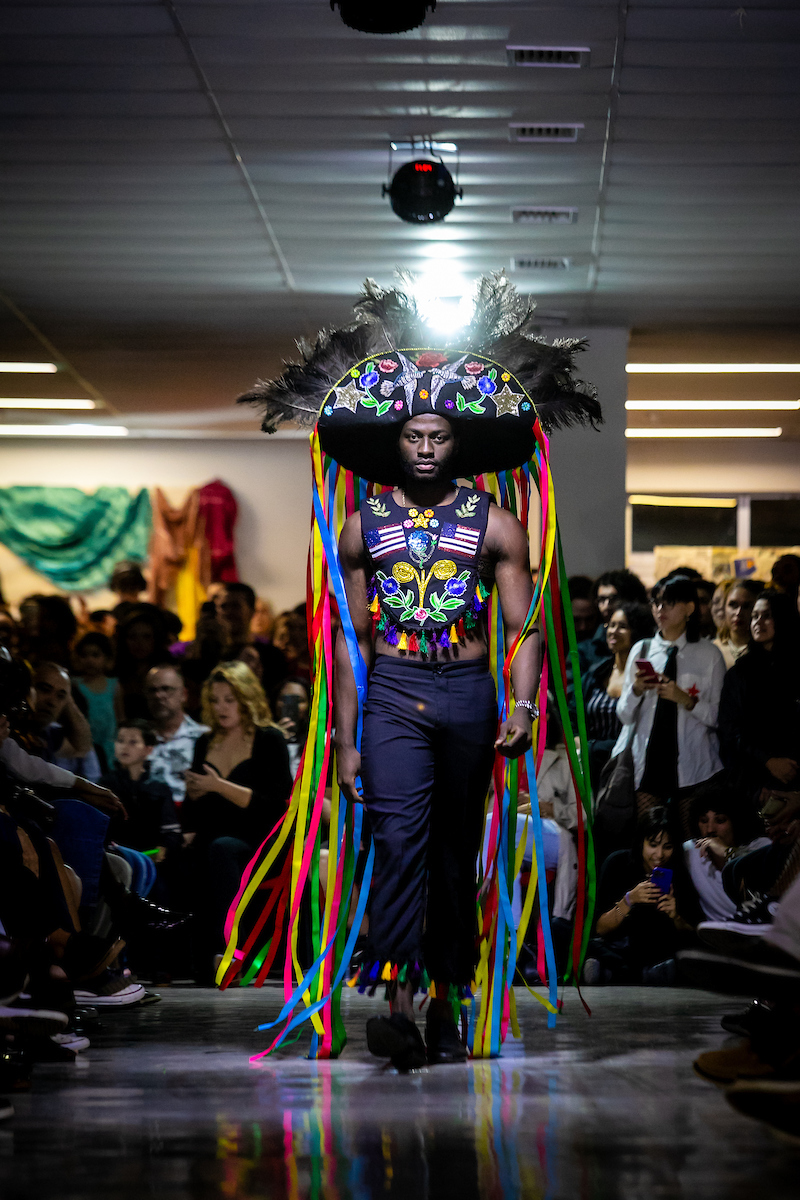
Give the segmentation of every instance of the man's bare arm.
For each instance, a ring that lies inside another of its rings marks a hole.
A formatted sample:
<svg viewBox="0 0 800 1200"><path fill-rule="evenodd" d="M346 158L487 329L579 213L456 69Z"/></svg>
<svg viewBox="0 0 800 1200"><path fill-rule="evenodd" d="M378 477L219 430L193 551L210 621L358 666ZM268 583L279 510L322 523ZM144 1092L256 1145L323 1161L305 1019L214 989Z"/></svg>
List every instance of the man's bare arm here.
<svg viewBox="0 0 800 1200"><path fill-rule="evenodd" d="M504 618L506 651L511 648L523 625L529 609L533 593L527 536L519 521L507 511L491 507L487 530L487 549L495 559L495 578ZM541 651L538 629L530 633L518 650L511 667L511 678L515 699L535 702L538 691L541 669ZM516 708L511 716L501 727L496 746L506 757L517 758L531 747L531 716L527 709Z"/></svg>
<svg viewBox="0 0 800 1200"><path fill-rule="evenodd" d="M356 748L356 736L358 703L355 679L343 630L339 629L335 650L334 713L338 779L340 787L348 799L354 802L361 802L354 781L360 772L360 756ZM360 514L356 513L345 521L339 541L339 552L350 614L360 650L366 664L370 665L373 652L371 620L367 597L367 560L362 539Z"/></svg>
<svg viewBox="0 0 800 1200"><path fill-rule="evenodd" d="M64 733L64 739L57 752L59 756L67 758L81 758L89 754L93 747L92 733L88 722L71 695L65 704L59 719Z"/></svg>

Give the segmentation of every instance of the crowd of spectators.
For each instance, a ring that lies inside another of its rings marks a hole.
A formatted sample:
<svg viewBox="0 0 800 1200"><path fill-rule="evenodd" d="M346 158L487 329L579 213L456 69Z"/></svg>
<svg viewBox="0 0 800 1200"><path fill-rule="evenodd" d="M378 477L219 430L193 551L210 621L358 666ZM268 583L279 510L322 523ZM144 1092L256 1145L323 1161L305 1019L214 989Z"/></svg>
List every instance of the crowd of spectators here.
<svg viewBox="0 0 800 1200"><path fill-rule="evenodd" d="M210 984L224 946L224 918L247 863L285 811L307 726L310 689L304 606L277 619L281 645L276 644L268 609L245 583L220 584L202 608L193 640L180 641L181 623L172 611L147 603L141 567L127 561L116 568L109 584L119 599L113 609L92 612L57 595L33 595L21 602L18 618L0 605L0 1038L6 1039L0 1074L9 1087L21 1086L35 1061L70 1061L88 1045L84 1023L97 1012L156 1001L151 984L167 985L178 979Z"/></svg>
<svg viewBox="0 0 800 1200"><path fill-rule="evenodd" d="M77 613L61 596L28 596L17 619L3 606L0 618L0 1025L16 1038L31 1019L37 1034L22 1038L16 1071L42 1058L71 1058L87 1043L80 1014L155 1000L147 985L185 978L210 984L224 943L225 916L247 862L284 813L310 719L310 671L304 606L274 620L246 583L221 584L200 608L194 638L182 640L177 616L142 599L146 583L137 564L122 563L110 581L119 599L114 609ZM591 782L598 896L583 983L670 986L699 974L705 987L728 977L720 963L729 940L756 948L767 961L782 957L787 977L800 982L800 914L782 904L800 888L800 625L796 579L779 563L771 581L731 580L715 585L680 567L648 589L628 569L569 580L581 671L568 692ZM552 713L537 782L557 953L566 966L575 907L578 856L574 785L560 723ZM755 1007L762 1027L768 1011L782 1022L788 994L769 986ZM527 941L519 965L525 980L536 982L539 956ZM777 949L768 940L783 909L787 927ZM531 837L522 797L519 836ZM523 875L534 852L525 847Z"/></svg>
<svg viewBox="0 0 800 1200"><path fill-rule="evenodd" d="M592 779L594 844L599 870L594 926L582 974L584 984L694 985L732 995L756 996L747 1009L724 1017L723 1028L745 1040L699 1056L696 1073L724 1087L733 1107L800 1141L800 691L800 559L787 554L776 562L770 580L729 579L715 586L690 568L677 568L647 591L628 571L612 571L593 581L581 576L570 581L581 667L582 697L571 693L577 724L583 699L586 759Z"/></svg>

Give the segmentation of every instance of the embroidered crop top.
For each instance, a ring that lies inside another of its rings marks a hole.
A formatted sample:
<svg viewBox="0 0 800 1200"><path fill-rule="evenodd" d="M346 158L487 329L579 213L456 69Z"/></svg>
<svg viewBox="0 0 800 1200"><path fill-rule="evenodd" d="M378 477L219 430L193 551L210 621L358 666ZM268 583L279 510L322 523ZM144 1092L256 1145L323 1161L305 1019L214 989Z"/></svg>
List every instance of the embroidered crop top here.
<svg viewBox="0 0 800 1200"><path fill-rule="evenodd" d="M478 577L478 562L487 524L490 497L487 493L460 488L453 503L422 510L400 507L388 492L366 500L361 504L362 537L373 568L369 592L370 608L377 633L382 633L386 642L408 652L422 654L457 643L475 626L489 595Z"/></svg>

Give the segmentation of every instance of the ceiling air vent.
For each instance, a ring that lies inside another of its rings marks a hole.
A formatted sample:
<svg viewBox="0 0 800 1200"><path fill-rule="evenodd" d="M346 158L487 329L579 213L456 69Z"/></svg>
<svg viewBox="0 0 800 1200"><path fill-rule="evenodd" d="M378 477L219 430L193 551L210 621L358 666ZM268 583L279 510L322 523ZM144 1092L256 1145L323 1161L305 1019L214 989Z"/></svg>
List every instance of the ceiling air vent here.
<svg viewBox="0 0 800 1200"><path fill-rule="evenodd" d="M578 68L588 65L590 51L588 47L571 47L506 45L509 64L514 66L533 67L545 67Z"/></svg>
<svg viewBox="0 0 800 1200"><path fill-rule="evenodd" d="M511 271L540 271L569 270L571 266L571 259L567 257L556 256L552 257L532 256L516 256L511 259Z"/></svg>
<svg viewBox="0 0 800 1200"><path fill-rule="evenodd" d="M512 218L513 223L530 224L573 224L577 222L578 208L572 207L523 206L511 208Z"/></svg>
<svg viewBox="0 0 800 1200"><path fill-rule="evenodd" d="M578 131L585 127L581 122L572 124L509 124L509 141L517 143L540 142L576 142L578 138Z"/></svg>

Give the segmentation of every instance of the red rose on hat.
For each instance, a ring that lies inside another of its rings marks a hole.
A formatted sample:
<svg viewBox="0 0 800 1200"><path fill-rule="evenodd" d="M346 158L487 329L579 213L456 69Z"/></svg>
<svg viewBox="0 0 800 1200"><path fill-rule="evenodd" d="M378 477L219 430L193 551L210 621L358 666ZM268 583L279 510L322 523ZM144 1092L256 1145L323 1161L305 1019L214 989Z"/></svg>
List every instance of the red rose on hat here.
<svg viewBox="0 0 800 1200"><path fill-rule="evenodd" d="M435 368L447 362L448 356L439 352L429 351L421 354L416 361L417 366L424 369L430 369Z"/></svg>
<svg viewBox="0 0 800 1200"><path fill-rule="evenodd" d="M378 365L379 369L382 373L389 373L397 369L398 364L393 360L381 360Z"/></svg>
<svg viewBox="0 0 800 1200"><path fill-rule="evenodd" d="M485 369L485 364L475 361L465 364L464 370L471 375L477 375L482 373Z"/></svg>

